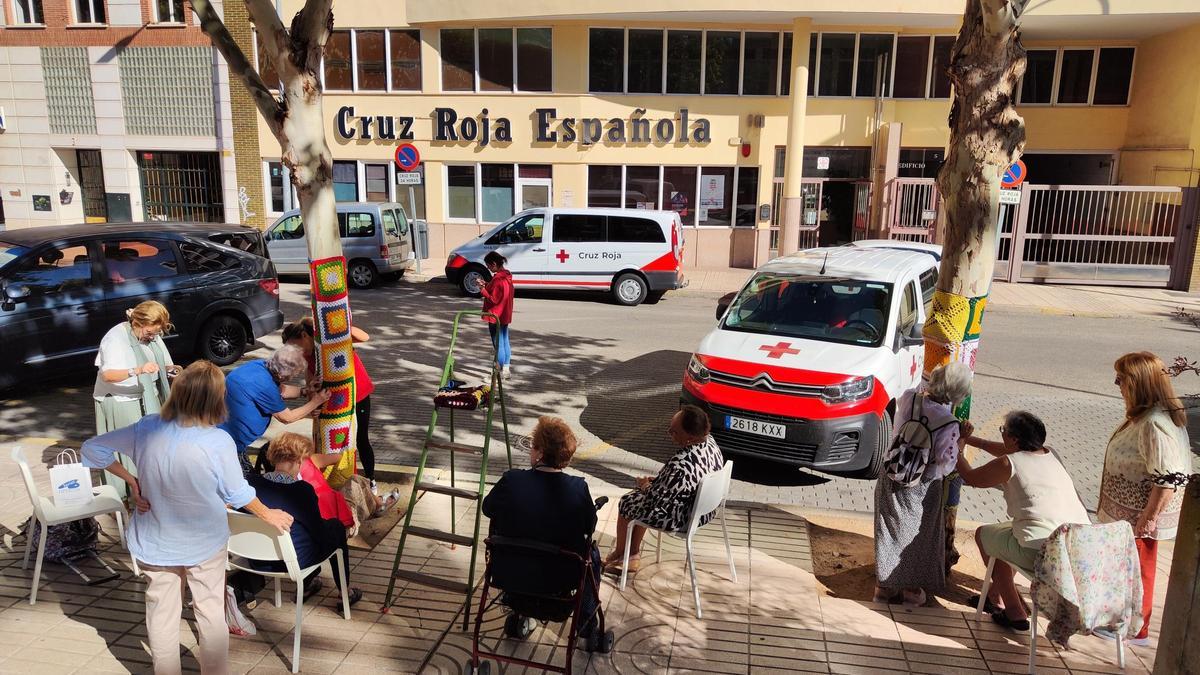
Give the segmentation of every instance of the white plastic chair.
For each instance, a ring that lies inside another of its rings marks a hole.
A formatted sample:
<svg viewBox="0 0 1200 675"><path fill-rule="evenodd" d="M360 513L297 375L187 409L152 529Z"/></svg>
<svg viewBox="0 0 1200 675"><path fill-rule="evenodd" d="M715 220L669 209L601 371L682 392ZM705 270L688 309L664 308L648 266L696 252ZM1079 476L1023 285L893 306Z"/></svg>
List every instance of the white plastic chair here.
<svg viewBox="0 0 1200 675"><path fill-rule="evenodd" d="M1029 619L1030 625L1030 640L1029 671L1031 675L1036 673L1036 663L1038 628L1038 608L1036 596L1030 592L1031 610ZM975 618L977 623L981 620L991 583L993 570L997 559L993 555L989 560L984 576L978 605L976 609ZM1124 636L1120 632L1116 632L1117 663L1120 669L1125 670ZM1022 568L1009 562L1010 567L1032 581L1035 575L1033 571ZM1081 577L1078 581L1086 583L1086 579ZM1141 611L1139 606L1135 611ZM1051 536L1058 536L1057 532Z"/></svg>
<svg viewBox="0 0 1200 675"><path fill-rule="evenodd" d="M40 496L28 463L20 446L14 446L10 455L18 466L33 509L33 519L26 537L22 569L27 569L33 532L40 523L40 532L31 587L30 604L35 604L40 578L49 526L76 521L111 513L115 516L122 547L126 546L124 527L125 508L116 490L112 486L104 485L92 488L94 497L92 504L61 507L55 504L53 500ZM136 560L131 557L134 575L140 575Z"/></svg>
<svg viewBox="0 0 1200 675"><path fill-rule="evenodd" d="M732 461L727 461L722 469L709 474L702 478L696 492L687 530L667 531L667 534L684 539L686 550L686 561L688 566L696 609L697 618L703 618L695 568L695 557L693 543L694 536L700 525L701 518L705 515L719 509L718 514L714 518L720 518L727 558L732 581L737 582L737 575L730 545L726 520L724 516L725 504L731 483L733 465ZM622 591L626 587L632 536L636 524L657 532L655 563L661 562L662 540L663 530L658 530L640 521L635 520L630 522L627 529L620 587Z"/></svg>
<svg viewBox="0 0 1200 675"><path fill-rule="evenodd" d="M280 534L275 527L250 514L228 511L229 534L228 551L230 556L229 567L274 579L275 607L282 606L281 580L285 578L292 580L296 585L296 610L293 645L292 673L299 672L302 621L303 617L304 579L323 564L330 563L330 570L333 575L332 560L336 555L338 562L337 575L341 591L344 620L351 620L345 561L340 548L336 550L325 559L311 566L301 568L289 533ZM263 571L250 567L248 560L284 563L286 571L280 572Z"/></svg>

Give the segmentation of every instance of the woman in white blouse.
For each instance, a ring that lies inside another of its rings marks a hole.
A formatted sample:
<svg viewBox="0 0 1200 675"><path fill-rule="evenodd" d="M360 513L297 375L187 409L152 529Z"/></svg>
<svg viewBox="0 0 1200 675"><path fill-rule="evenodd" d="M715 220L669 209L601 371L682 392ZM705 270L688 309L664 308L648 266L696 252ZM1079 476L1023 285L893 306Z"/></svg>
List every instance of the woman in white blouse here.
<svg viewBox="0 0 1200 675"><path fill-rule="evenodd" d="M146 300L127 312L129 320L111 328L101 340L95 364L98 369L93 395L95 406L97 436L137 423L144 415L158 413L170 390L169 379L178 371L161 337L171 327L169 313L160 302ZM106 481L124 492L124 482L106 472ZM132 465L122 456L122 464L132 471Z"/></svg>
<svg viewBox="0 0 1200 675"><path fill-rule="evenodd" d="M1178 529L1184 491L1171 478L1192 473L1185 411L1174 391L1164 363L1150 351L1125 354L1115 362L1115 384L1119 387L1125 403L1125 419L1110 438L1105 457L1098 513L1100 522L1128 521L1132 526L1139 553L1144 597L1142 611L1144 622L1140 633L1128 642L1137 645L1149 644L1148 630L1152 607L1159 541L1173 539Z"/></svg>

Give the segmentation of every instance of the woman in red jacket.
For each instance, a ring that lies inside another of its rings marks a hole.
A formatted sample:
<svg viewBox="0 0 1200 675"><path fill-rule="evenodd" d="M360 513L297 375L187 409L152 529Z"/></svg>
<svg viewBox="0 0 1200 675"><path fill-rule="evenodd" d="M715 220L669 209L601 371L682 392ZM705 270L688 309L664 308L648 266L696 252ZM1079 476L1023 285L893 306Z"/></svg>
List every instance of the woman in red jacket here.
<svg viewBox="0 0 1200 675"><path fill-rule="evenodd" d="M505 268L506 258L496 251L491 251L483 259L493 278L480 290L484 300L482 311L496 315L497 319L485 316L483 320L489 323L489 329L496 351L496 360L501 369L501 376L508 377L510 370L511 350L509 340L509 326L512 320L514 288L511 273Z"/></svg>

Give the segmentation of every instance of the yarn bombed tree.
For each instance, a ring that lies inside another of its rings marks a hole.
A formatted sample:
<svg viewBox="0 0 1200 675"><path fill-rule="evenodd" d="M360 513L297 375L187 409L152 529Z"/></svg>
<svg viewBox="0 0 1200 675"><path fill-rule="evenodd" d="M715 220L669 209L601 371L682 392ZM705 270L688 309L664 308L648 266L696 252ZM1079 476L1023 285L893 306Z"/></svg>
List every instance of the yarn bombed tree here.
<svg viewBox="0 0 1200 675"><path fill-rule="evenodd" d="M273 93L230 34L210 0L190 0L203 29L228 64L229 71L245 85L267 125L280 144L282 163L289 169L299 200L309 255L313 315L316 332L316 366L323 386L332 394L317 420L318 452L344 452L341 462L330 470L329 481L336 488L353 474L355 465L354 430L355 384L345 261L338 232L332 174L332 154L326 142L322 110L321 64L324 48L333 26L331 0L308 0L286 29L270 0L243 0L262 46L259 57L280 77L280 95Z"/></svg>

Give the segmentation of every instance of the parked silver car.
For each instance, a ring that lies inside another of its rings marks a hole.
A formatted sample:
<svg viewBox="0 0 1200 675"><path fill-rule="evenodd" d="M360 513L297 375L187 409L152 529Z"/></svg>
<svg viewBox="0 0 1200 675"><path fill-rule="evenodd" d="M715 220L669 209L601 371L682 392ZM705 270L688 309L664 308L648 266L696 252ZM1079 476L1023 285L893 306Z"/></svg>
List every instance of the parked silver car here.
<svg viewBox="0 0 1200 675"><path fill-rule="evenodd" d="M349 202L337 204L337 217L343 252L347 262L347 274L349 283L356 288L368 288L375 285L381 276L399 279L415 262L412 227L402 205L394 203ZM299 210L295 209L283 214L266 232L267 249L279 275L307 275L309 271L308 249Z"/></svg>

